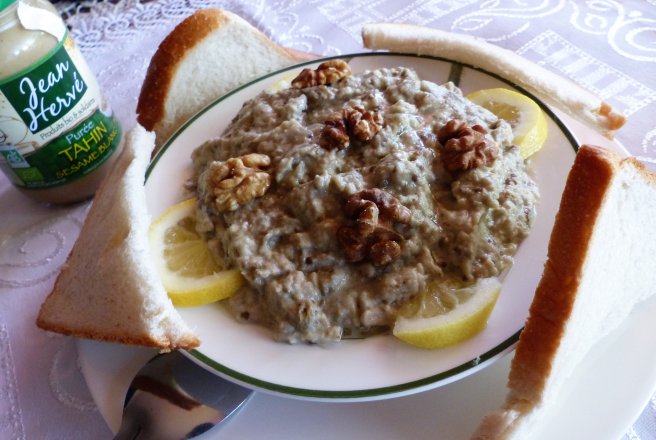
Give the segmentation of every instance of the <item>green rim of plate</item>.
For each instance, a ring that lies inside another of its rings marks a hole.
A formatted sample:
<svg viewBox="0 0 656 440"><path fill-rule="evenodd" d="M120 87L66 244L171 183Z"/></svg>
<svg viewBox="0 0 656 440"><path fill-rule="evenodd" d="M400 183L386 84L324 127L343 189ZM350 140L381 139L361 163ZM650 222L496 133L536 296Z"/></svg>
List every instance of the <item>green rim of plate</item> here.
<svg viewBox="0 0 656 440"><path fill-rule="evenodd" d="M523 328L490 350L465 363L445 371L417 380L384 387L350 390L321 390L293 387L262 380L236 371L205 355L200 350L195 349L185 354L221 375L226 376L247 386L278 394L307 398L327 400L354 400L387 396L416 391L426 387L434 387L457 380L459 376L470 370L483 368L510 351L518 341ZM390 56L429 59L442 62L451 63L452 67L447 80L457 83L464 68L476 70L507 84L534 100L556 125L567 139L575 152L579 149L579 143L567 127L554 112L539 99L522 87L496 74L474 66L440 57L389 52L366 52L334 56L317 59L287 67L262 76L231 91L212 102L193 116L168 139L152 160L146 172L146 181L159 161L176 138L198 119L203 114L229 97L257 83L284 72L334 59L345 59L349 60L354 58Z"/></svg>
<svg viewBox="0 0 656 440"><path fill-rule="evenodd" d="M435 387L441 382L447 383L457 380L458 376L474 368L480 369L484 368L503 355L511 351L518 340L522 329L492 349L465 363L440 373L417 380L384 387L349 390L319 390L287 386L259 379L239 372L229 368L212 359L195 349L184 354L211 368L222 375L237 381L247 386L279 394L307 398L327 400L354 400L403 394L420 390L425 387Z"/></svg>

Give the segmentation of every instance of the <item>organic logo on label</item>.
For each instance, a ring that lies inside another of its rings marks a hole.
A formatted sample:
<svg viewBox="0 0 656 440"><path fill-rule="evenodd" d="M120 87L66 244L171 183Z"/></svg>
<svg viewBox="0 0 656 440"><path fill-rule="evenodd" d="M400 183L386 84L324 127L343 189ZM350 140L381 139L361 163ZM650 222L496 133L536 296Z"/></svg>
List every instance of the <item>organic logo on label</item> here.
<svg viewBox="0 0 656 440"><path fill-rule="evenodd" d="M0 85L0 89L6 97L32 133L36 133L50 126L69 112L80 101L88 87L74 65L63 45L60 47L48 61L37 66L33 69L5 83Z"/></svg>
<svg viewBox="0 0 656 440"><path fill-rule="evenodd" d="M0 145L0 155L4 156L5 159L11 168L26 168L30 167L29 163L11 146L5 145Z"/></svg>

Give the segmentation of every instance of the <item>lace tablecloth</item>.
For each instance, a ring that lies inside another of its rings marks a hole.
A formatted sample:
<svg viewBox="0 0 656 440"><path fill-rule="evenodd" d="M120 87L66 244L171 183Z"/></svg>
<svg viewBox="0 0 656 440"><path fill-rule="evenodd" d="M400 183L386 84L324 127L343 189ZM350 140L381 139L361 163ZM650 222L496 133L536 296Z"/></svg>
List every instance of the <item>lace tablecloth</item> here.
<svg viewBox="0 0 656 440"><path fill-rule="evenodd" d="M417 0L404 2L391 0L262 0L240 1L111 0L56 3L126 129L134 125L136 101L147 64L161 39L181 20L197 8L220 7L239 14L280 44L304 51L327 55L361 51L360 26L367 21L409 22L475 35L510 49L566 77L570 77L625 112L630 120L617 139L652 169L656 167L656 53L656 4L655 0L631 1L601 0L576 1L558 0ZM38 307L51 288L60 267L71 249L87 211L88 203L67 207L48 207L31 202L13 189L3 175L0 179L0 439L111 439L111 434L93 402L77 364L74 340L38 330L34 324ZM627 433L624 439L656 440L656 398L652 398L644 412Z"/></svg>

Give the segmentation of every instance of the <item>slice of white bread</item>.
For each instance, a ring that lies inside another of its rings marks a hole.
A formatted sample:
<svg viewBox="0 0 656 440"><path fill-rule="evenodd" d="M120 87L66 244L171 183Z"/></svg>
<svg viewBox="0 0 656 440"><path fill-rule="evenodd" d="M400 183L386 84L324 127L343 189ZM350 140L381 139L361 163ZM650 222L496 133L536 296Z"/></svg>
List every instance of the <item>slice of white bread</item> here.
<svg viewBox="0 0 656 440"><path fill-rule="evenodd" d="M175 130L198 111L227 92L266 73L310 59L316 56L283 48L272 41L242 18L230 12L216 9L204 9L196 12L183 21L163 40L150 62L137 104L138 121L145 129L156 132L156 145L161 146Z"/></svg>
<svg viewBox="0 0 656 440"><path fill-rule="evenodd" d="M37 325L43 329L74 336L153 347L166 351L178 348L189 349L199 345L199 341L175 309L162 285L151 257L148 236L150 217L147 211L144 184L144 177L156 136L138 125L128 133L123 150L109 174L97 192L80 234L56 281L53 289L42 305L37 320Z"/></svg>
<svg viewBox="0 0 656 440"><path fill-rule="evenodd" d="M602 100L579 85L540 66L507 49L491 44L482 39L467 35L407 24L374 23L364 25L362 31L363 42L366 48L388 50L396 52L442 57L475 66L508 79L532 93L545 102L561 109L574 118L595 129L612 139L615 131L625 123L625 117Z"/></svg>
<svg viewBox="0 0 656 440"><path fill-rule="evenodd" d="M656 272L653 266L653 257L656 253L656 240L651 233L656 212L656 177L634 158L623 159L614 153L599 147L583 146L579 151L569 175L549 243L548 257L530 309L529 317L516 349L508 379L508 393L503 408L484 417L472 440L530 440L532 434L539 430L541 411L549 405L557 405L559 393L569 376L593 345L625 320L635 305L656 294Z"/></svg>

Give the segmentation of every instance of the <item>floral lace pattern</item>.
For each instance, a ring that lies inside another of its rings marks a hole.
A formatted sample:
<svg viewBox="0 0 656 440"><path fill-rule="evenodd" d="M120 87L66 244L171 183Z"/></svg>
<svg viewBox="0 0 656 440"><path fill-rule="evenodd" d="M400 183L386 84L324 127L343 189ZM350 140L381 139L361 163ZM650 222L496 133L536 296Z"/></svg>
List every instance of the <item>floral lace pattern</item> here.
<svg viewBox="0 0 656 440"><path fill-rule="evenodd" d="M278 43L299 50L326 55L363 51L359 34L362 24L373 21L392 21L420 24L478 36L518 52L525 57L581 84L624 111L630 117L627 126L616 135L631 152L656 169L656 130L652 115L656 113L656 44L655 0L632 1L602 0L579 2L563 0L411 0L406 2L357 0L87 0L53 2L65 19L73 37L95 72L116 113L126 129L134 124L136 103L148 63L158 44L177 23L198 8L218 7L237 13ZM64 208L44 207L30 203L11 188L4 176L0 176L0 207L15 211L0 222L0 393L0 438L17 439L44 438L46 428L52 438L107 438L111 436L92 402L76 363L72 340L40 331L33 325L38 308L49 291L77 236L88 208L88 203ZM653 398L646 410L623 439L656 440L656 402ZM43 411L35 411L29 406L35 402L48 409L45 421Z"/></svg>
<svg viewBox="0 0 656 440"><path fill-rule="evenodd" d="M639 1L623 2L608 0L589 2L571 2L564 0L546 0L531 2L516 0L467 0L459 2L448 0L414 0L409 2L353 0L310 0L306 1L256 0L247 2L235 0L204 1L200 0L88 0L80 2L60 1L56 5L66 17L73 36L96 71L121 120L132 120L140 85L155 47L152 41L160 41L176 23L198 8L218 7L237 13L280 44L304 51L327 55L361 51L360 28L364 23L374 21L394 21L432 26L478 36L512 49L530 59L574 80L622 110L630 117L626 127L617 134L618 138L632 153L656 170L656 148L653 142L651 115L656 109L656 87L649 66L656 65L656 49L653 44L653 36L656 31L656 16L647 4ZM620 71L614 66L627 66Z"/></svg>

